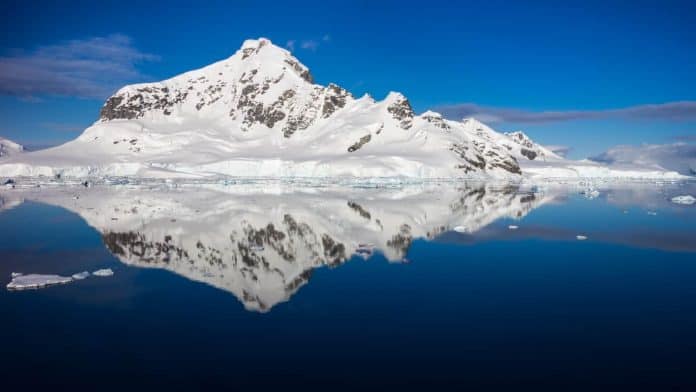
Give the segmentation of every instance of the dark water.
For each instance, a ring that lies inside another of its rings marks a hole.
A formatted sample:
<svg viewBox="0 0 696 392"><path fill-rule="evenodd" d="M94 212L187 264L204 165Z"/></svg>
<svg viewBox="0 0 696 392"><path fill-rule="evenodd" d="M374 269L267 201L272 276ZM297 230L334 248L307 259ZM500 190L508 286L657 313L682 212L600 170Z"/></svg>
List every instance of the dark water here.
<svg viewBox="0 0 696 392"><path fill-rule="evenodd" d="M116 274L36 290L0 291L3 385L113 389L153 387L176 390L223 386L227 389L383 389L388 388L598 390L696 390L696 207L671 204L669 198L692 188L603 189L599 197L589 200L575 189L547 192L467 187L451 191L439 190L405 195L381 190L304 194L219 193L190 190L89 189L3 193L5 210L0 213L0 275L6 285L12 272L64 274L110 267ZM369 258L353 254L351 240L371 240L375 248ZM172 243L165 251L144 243ZM188 251L178 265L175 247ZM467 230L450 230L463 221ZM265 248L248 251L249 242ZM578 233L590 238L576 241Z"/></svg>

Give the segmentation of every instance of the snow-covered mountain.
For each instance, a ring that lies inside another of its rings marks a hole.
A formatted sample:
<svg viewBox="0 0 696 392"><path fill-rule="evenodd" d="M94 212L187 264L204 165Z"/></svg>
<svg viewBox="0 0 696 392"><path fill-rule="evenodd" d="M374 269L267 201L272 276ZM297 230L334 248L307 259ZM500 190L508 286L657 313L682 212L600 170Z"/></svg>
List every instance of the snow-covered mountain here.
<svg viewBox="0 0 696 392"><path fill-rule="evenodd" d="M310 279L315 268L338 266L354 257L369 259L374 252L381 252L390 262L404 262L413 241L420 238L432 239L449 229L471 234L501 218L521 219L533 209L553 200L554 195L526 191L507 185L497 187L480 183L457 186L418 186L399 188L360 189L352 188L288 188L269 185L185 187L111 186L38 188L34 187L20 188L0 194L0 205L15 205L26 199L63 207L78 214L90 225L100 232L105 245L122 263L140 267L162 268L196 281L204 282L233 294L250 310L267 311L279 302L286 301Z"/></svg>
<svg viewBox="0 0 696 392"><path fill-rule="evenodd" d="M0 158L7 157L14 155L19 154L24 152L24 147L21 145L10 140L0 137Z"/></svg>
<svg viewBox="0 0 696 392"><path fill-rule="evenodd" d="M380 102L367 95L357 98L336 84L325 86L315 84L309 70L287 51L262 38L245 41L240 49L229 58L161 82L126 86L109 98L101 110L99 119L75 140L54 148L11 157L0 163L0 176L60 176L64 177L127 176L150 178L173 177L195 178L217 176L254 177L316 177L509 178L518 179L526 162L552 162L556 166L567 167L567 162L520 133L504 135L473 119L450 121L431 111L416 116L406 96L393 92ZM577 170L564 172L577 175Z"/></svg>
<svg viewBox="0 0 696 392"><path fill-rule="evenodd" d="M150 177L180 177L217 175L267 177L330 177L343 176L366 177L462 177L478 176L515 177L521 173L516 160L503 146L469 133L461 123L448 121L436 113L415 114L406 97L394 91L380 102L367 95L358 98L335 84L324 86L314 84L310 71L286 50L274 45L268 39L246 40L240 49L230 58L161 82L126 86L108 99L102 109L99 120L75 140L58 147L33 153L0 166L0 174L7 176L57 175L81 177L93 175L116 175Z"/></svg>

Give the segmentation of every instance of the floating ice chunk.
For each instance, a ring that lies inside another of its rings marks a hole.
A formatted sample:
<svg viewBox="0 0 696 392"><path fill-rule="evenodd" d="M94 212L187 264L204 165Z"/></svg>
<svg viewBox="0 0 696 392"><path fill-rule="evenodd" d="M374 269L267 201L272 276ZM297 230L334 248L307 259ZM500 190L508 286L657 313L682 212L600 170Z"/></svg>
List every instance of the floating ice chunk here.
<svg viewBox="0 0 696 392"><path fill-rule="evenodd" d="M88 271L84 271L82 272L71 275L74 280L81 280L86 278L90 276L90 274Z"/></svg>
<svg viewBox="0 0 696 392"><path fill-rule="evenodd" d="M657 214L657 212L653 211L647 211L648 216L649 215L656 216Z"/></svg>
<svg viewBox="0 0 696 392"><path fill-rule="evenodd" d="M65 284L74 280L70 277L66 277L57 275L29 274L27 275L21 275L15 276L12 280L6 287L11 290L32 289L45 287L50 285Z"/></svg>
<svg viewBox="0 0 696 392"><path fill-rule="evenodd" d="M23 275L23 273L13 272L11 274L11 278L15 278L19 276Z"/></svg>
<svg viewBox="0 0 696 392"><path fill-rule="evenodd" d="M516 230L520 227L516 225L510 225L509 224L508 229L512 230Z"/></svg>
<svg viewBox="0 0 696 392"><path fill-rule="evenodd" d="M696 201L696 197L689 195L680 195L672 198L671 197L671 202L678 204L687 205L693 205Z"/></svg>
<svg viewBox="0 0 696 392"><path fill-rule="evenodd" d="M467 231L467 228L463 226L457 226L452 229L455 231L461 233L463 233Z"/></svg>
<svg viewBox="0 0 696 392"><path fill-rule="evenodd" d="M109 268L105 269L100 269L93 272L92 275L102 277L106 277L111 276L115 273Z"/></svg>
<svg viewBox="0 0 696 392"><path fill-rule="evenodd" d="M578 235L577 234L576 239L581 241L586 240L587 240L588 237L584 235Z"/></svg>

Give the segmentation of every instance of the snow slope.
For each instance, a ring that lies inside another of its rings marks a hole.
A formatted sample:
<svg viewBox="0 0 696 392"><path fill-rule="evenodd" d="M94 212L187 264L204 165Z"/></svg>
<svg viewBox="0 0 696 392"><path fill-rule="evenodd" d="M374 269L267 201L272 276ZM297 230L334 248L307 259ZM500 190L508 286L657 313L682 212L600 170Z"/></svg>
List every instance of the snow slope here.
<svg viewBox="0 0 696 392"><path fill-rule="evenodd" d="M7 157L18 154L25 152L23 146L12 141L4 138L0 137L0 158Z"/></svg>
<svg viewBox="0 0 696 392"><path fill-rule="evenodd" d="M406 96L393 92L380 102L367 95L356 99L348 91L334 84L323 86L315 84L308 69L287 51L262 38L245 41L240 49L229 58L160 82L126 86L109 98L101 110L99 119L75 140L54 148L9 157L0 163L0 176L52 176L70 177L125 176L147 178L207 178L221 176L248 177L329 177L492 178L518 179L526 162L550 162L563 168L569 163L531 140L521 132L504 135L473 119L450 121L431 111L416 116ZM630 176L648 177L665 175L654 171L642 172L638 169L630 172ZM562 172L569 175L596 174L593 170L581 172L572 169ZM535 165L531 175L538 175L541 166Z"/></svg>

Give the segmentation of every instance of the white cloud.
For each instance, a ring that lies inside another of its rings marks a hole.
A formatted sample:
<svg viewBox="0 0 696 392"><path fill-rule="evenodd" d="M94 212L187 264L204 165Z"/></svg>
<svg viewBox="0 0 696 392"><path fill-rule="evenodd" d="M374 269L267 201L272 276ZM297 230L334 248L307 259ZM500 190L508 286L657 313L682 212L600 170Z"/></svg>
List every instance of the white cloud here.
<svg viewBox="0 0 696 392"><path fill-rule="evenodd" d="M664 103L639 105L616 109L596 110L539 111L532 111L514 108L493 107L483 106L473 103L466 103L450 105L444 105L433 108L447 118L459 120L465 117L475 117L484 122L495 123L503 122L518 123L543 123L614 118L675 120L696 119L696 101L677 101Z"/></svg>
<svg viewBox="0 0 696 392"><path fill-rule="evenodd" d="M143 79L144 75L138 70L137 65L143 62L158 60L157 56L140 51L133 46L130 37L118 34L102 37L96 37L79 40L72 40L53 45L41 46L31 51L8 56L0 57L0 94L11 95L30 100L43 95L55 95L103 99L125 83Z"/></svg>
<svg viewBox="0 0 696 392"><path fill-rule="evenodd" d="M659 167L670 170L678 171L683 174L688 174L692 175L696 174L696 144L690 144L682 142L668 144L646 144L639 146L624 145L615 147L590 159L599 162L611 164L638 164Z"/></svg>

